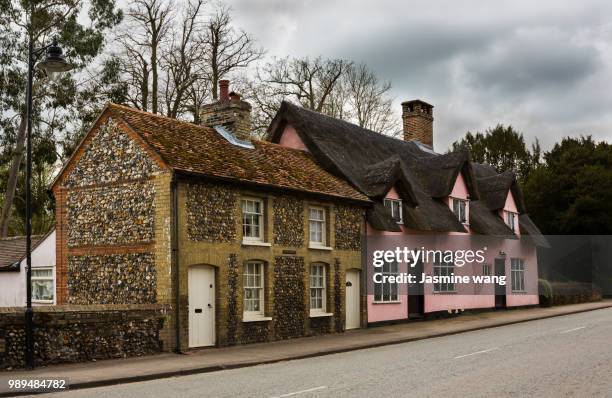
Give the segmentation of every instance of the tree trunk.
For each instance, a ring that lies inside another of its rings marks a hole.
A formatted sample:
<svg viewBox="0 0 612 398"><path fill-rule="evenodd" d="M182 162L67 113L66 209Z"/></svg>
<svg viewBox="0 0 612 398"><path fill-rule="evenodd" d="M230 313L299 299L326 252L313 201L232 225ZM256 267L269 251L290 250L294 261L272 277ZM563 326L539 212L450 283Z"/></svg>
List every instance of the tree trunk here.
<svg viewBox="0 0 612 398"><path fill-rule="evenodd" d="M141 97L142 103L141 107L143 111L147 111L148 109L148 94L149 96L148 87L148 83L149 75L148 66L146 62L143 62L143 69L142 71L143 79L141 83Z"/></svg>
<svg viewBox="0 0 612 398"><path fill-rule="evenodd" d="M25 146L27 120L24 112L21 115L16 145L13 159L9 173L2 211L0 218L0 237L7 237L11 210L15 195L19 171L23 158Z"/></svg>
<svg viewBox="0 0 612 398"><path fill-rule="evenodd" d="M158 74L157 51L157 37L154 36L152 43L151 54L152 83L152 91L151 95L152 101L152 105L151 107L152 113L157 114L158 112Z"/></svg>

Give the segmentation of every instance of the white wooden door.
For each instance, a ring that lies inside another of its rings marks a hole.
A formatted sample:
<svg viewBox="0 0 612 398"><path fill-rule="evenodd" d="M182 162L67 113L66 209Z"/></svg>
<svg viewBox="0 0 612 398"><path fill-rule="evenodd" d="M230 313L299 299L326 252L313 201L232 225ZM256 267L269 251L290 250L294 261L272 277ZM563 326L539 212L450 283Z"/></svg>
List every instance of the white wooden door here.
<svg viewBox="0 0 612 398"><path fill-rule="evenodd" d="M348 270L346 273L346 329L353 329L360 328L360 272L357 270Z"/></svg>
<svg viewBox="0 0 612 398"><path fill-rule="evenodd" d="M198 347L215 345L215 276L214 268L210 266L195 266L189 268L188 285L189 307L189 347Z"/></svg>

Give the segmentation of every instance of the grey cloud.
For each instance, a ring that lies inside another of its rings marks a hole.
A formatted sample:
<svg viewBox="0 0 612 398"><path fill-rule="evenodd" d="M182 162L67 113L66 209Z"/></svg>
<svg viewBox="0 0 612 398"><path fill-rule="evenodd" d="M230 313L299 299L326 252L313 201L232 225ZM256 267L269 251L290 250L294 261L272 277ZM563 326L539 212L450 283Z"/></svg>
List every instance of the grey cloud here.
<svg viewBox="0 0 612 398"><path fill-rule="evenodd" d="M600 65L600 54L593 46L572 43L570 35L557 29L538 28L534 29L521 30L499 42L495 42L483 53L469 56L464 65L469 83L479 90L497 90L499 94L509 95L514 94L524 95L528 92L551 89L555 91L571 89L576 83L592 75Z"/></svg>
<svg viewBox="0 0 612 398"><path fill-rule="evenodd" d="M337 1L230 0L236 12L236 23L256 36L271 55L343 57L366 63L384 79L392 81L397 111L401 100L419 97L435 104L435 123L436 145L442 149L469 130L481 130L501 122L512 125L524 132L529 142L538 137L545 145L550 145L563 136L590 133L601 139L612 137L612 116L608 116L612 101L612 93L607 88L612 85L612 24L608 21L612 11L612 2L601 0L588 0L577 2L555 0L499 2L483 1L438 1L434 2L381 0L374 2L365 0Z"/></svg>

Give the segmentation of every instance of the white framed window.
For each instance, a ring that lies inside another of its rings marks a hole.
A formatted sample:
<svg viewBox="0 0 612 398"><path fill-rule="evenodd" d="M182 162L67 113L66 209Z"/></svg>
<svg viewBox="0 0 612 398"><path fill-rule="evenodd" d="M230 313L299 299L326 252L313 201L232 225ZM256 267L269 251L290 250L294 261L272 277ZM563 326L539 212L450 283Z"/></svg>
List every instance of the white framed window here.
<svg viewBox="0 0 612 398"><path fill-rule="evenodd" d="M309 224L310 244L318 246L326 246L326 212L324 208L320 207L309 207Z"/></svg>
<svg viewBox="0 0 612 398"><path fill-rule="evenodd" d="M390 214L394 221L399 224L403 224L403 218L402 199L385 199L384 202L385 207L388 209Z"/></svg>
<svg viewBox="0 0 612 398"><path fill-rule="evenodd" d="M399 287L398 283L391 283L384 277L389 276L399 276L399 267L398 263L394 261L395 262L385 262L379 271L382 275L383 283L374 283L374 301L379 303L398 302L399 298L398 293Z"/></svg>
<svg viewBox="0 0 612 398"><path fill-rule="evenodd" d="M264 263L257 261L250 261L245 263L244 267L243 280L244 293L243 297L244 305L244 318L262 317L264 314Z"/></svg>
<svg viewBox="0 0 612 398"><path fill-rule="evenodd" d="M244 198L241 202L242 215L243 237L244 240L258 241L262 242L264 239L264 225L263 220L264 204L263 200L254 198Z"/></svg>
<svg viewBox="0 0 612 398"><path fill-rule="evenodd" d="M513 233L517 232L516 231L515 224L516 226L516 214L512 212L506 212L506 223Z"/></svg>
<svg viewBox="0 0 612 398"><path fill-rule="evenodd" d="M489 264L483 264L482 267L482 274L485 276L491 276L491 265Z"/></svg>
<svg viewBox="0 0 612 398"><path fill-rule="evenodd" d="M54 301L55 284L54 277L54 271L52 267L47 267L43 268L32 268L32 301L40 303L53 303Z"/></svg>
<svg viewBox="0 0 612 398"><path fill-rule="evenodd" d="M433 265L433 275L437 277L451 277L454 273L454 264L449 262L435 262ZM434 284L434 292L455 292L455 287L453 282L441 281Z"/></svg>
<svg viewBox="0 0 612 398"><path fill-rule="evenodd" d="M452 198L453 210L454 214L457 216L458 220L462 223L467 223L467 200Z"/></svg>
<svg viewBox="0 0 612 398"><path fill-rule="evenodd" d="M525 269L525 264L523 259L517 258L511 258L511 276L512 290L514 291L521 292L525 291L524 277Z"/></svg>
<svg viewBox="0 0 612 398"><path fill-rule="evenodd" d="M310 271L310 313L326 313L326 268L325 264L316 264L311 264Z"/></svg>

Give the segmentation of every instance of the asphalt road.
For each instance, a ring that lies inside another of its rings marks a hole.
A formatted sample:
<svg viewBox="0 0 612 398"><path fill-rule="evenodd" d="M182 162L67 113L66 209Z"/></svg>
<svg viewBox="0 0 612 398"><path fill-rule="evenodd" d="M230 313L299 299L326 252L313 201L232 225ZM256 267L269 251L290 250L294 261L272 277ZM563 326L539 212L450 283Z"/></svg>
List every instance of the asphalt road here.
<svg viewBox="0 0 612 398"><path fill-rule="evenodd" d="M402 344L261 366L92 389L72 391L48 396L73 398L80 397L294 397L465 397L612 397L612 308L600 310Z"/></svg>

